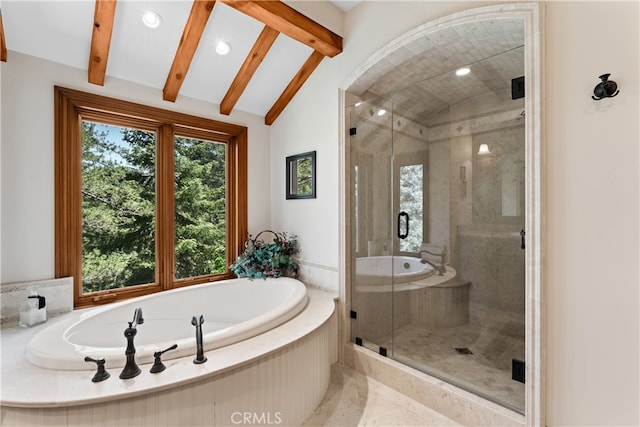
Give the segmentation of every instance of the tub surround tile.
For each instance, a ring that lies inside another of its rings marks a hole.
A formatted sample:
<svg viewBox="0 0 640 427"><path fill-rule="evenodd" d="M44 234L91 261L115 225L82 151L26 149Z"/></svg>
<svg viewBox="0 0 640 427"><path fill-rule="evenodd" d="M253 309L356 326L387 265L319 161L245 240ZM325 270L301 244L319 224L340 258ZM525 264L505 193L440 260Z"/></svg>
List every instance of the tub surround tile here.
<svg viewBox="0 0 640 427"><path fill-rule="evenodd" d="M337 293L339 280L338 271L338 267L331 266L308 260L299 260L300 272L298 279L309 286L326 290L332 292Z"/></svg>
<svg viewBox="0 0 640 427"><path fill-rule="evenodd" d="M73 277L67 277L67 278L53 279L18 283L0 284L0 324L2 328L16 326L19 320L19 310L20 306L29 296L31 291L35 291L46 298L47 316L48 319L55 316L71 312L73 309Z"/></svg>
<svg viewBox="0 0 640 427"><path fill-rule="evenodd" d="M444 277L444 282L434 285L429 281L440 277L436 276L421 280L395 285L355 286L357 291L352 294L352 309L358 313L357 319L353 321L353 331L357 336L378 344L395 330L411 324L419 325L430 331L440 328L456 326L467 323L469 318L468 295L469 282L453 279L449 276ZM391 304L393 286L393 304ZM449 267L449 272L454 270Z"/></svg>
<svg viewBox="0 0 640 427"><path fill-rule="evenodd" d="M133 379L123 380L118 379L121 368L110 369L111 378L99 383L90 382L95 370L88 365L88 371L48 370L30 364L25 357L25 349L30 339L37 333L48 326L50 322L29 328L12 327L4 329L1 336L2 352L1 405L20 407L49 407L81 405L137 396L194 382L230 371L280 349L307 335L321 324L328 322L335 310L334 295L318 289L308 289L309 303L306 309L288 322L259 336L228 346L207 352L208 361L200 365L192 364L193 355L181 358L164 361L167 368L164 372L157 374L148 373L152 364L139 365L143 373ZM51 322L64 321L72 316L79 316L79 310L59 317Z"/></svg>

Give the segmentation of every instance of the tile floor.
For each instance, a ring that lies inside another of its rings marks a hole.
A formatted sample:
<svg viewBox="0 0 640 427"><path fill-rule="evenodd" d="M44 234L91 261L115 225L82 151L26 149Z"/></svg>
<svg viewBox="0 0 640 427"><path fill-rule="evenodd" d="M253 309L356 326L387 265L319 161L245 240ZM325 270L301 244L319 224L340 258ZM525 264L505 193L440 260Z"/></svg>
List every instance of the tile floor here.
<svg viewBox="0 0 640 427"><path fill-rule="evenodd" d="M375 380L339 364L332 365L330 385L327 392L320 405L303 425L308 427L323 426L338 426L342 427L361 426L457 426L461 425Z"/></svg>
<svg viewBox="0 0 640 427"><path fill-rule="evenodd" d="M380 341L379 345L387 348L390 356L406 364L422 370L519 412L524 412L525 390L524 384L513 380L511 376L511 364L512 358L523 360L525 351L523 329L508 323L497 329L483 328L475 324L469 323L462 326L433 331L429 331L410 325L399 329L392 348L390 337ZM469 348L473 354L459 354L454 348Z"/></svg>

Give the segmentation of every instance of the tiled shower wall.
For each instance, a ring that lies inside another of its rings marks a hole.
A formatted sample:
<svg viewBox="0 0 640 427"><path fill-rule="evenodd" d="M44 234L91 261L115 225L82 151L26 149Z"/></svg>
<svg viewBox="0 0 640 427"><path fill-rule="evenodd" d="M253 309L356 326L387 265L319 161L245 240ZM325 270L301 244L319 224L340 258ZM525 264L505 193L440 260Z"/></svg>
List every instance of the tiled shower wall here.
<svg viewBox="0 0 640 427"><path fill-rule="evenodd" d="M520 328L524 337L525 279L524 251L520 247L520 228L516 226L460 226L458 236L458 257L460 261L458 272L459 275L470 279L470 322L493 329L502 329L507 327Z"/></svg>
<svg viewBox="0 0 640 427"><path fill-rule="evenodd" d="M517 324L524 332L524 251L520 248L521 240L520 232L524 223L524 127L522 99L513 101L504 96L497 99L488 99L486 109L492 113L447 122L447 116L466 117L461 113L449 112L442 115L440 123L429 128L430 152L430 198L447 202L431 203L429 213L432 238L449 242L449 262L456 268L459 279L471 281L469 290L470 322L496 328ZM488 144L491 154L483 156L478 154L479 145ZM450 171L443 171L443 165L447 165Z"/></svg>

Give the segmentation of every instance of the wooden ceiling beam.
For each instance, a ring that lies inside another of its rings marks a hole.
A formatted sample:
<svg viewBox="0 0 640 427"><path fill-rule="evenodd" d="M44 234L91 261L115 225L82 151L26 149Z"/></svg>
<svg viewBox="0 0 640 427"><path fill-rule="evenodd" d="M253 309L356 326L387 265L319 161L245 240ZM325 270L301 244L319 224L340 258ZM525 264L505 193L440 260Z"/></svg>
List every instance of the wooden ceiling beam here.
<svg viewBox="0 0 640 427"><path fill-rule="evenodd" d="M314 51L296 74L275 103L266 115L265 118L265 124L270 125L274 122L298 91L321 62L325 55L317 51Z"/></svg>
<svg viewBox="0 0 640 427"><path fill-rule="evenodd" d="M220 114L229 115L256 71L266 56L268 52L280 33L268 26L265 26L248 55L238 72L233 82L229 88L220 105Z"/></svg>
<svg viewBox="0 0 640 427"><path fill-rule="evenodd" d="M7 61L7 50L5 36L2 18L2 12L0 8L0 61L5 62Z"/></svg>
<svg viewBox="0 0 640 427"><path fill-rule="evenodd" d="M91 47L88 70L88 81L93 84L104 85L106 71L114 20L116 5L116 0L96 0L95 5Z"/></svg>
<svg viewBox="0 0 640 427"><path fill-rule="evenodd" d="M219 0L225 4L231 7L300 42L329 57L333 57L342 52L343 38L280 1L259 1Z"/></svg>
<svg viewBox="0 0 640 427"><path fill-rule="evenodd" d="M202 36L207 22L216 2L215 0L210 1L194 0L190 14L183 31L173 62L172 66L163 89L163 100L174 102L183 83L198 45Z"/></svg>

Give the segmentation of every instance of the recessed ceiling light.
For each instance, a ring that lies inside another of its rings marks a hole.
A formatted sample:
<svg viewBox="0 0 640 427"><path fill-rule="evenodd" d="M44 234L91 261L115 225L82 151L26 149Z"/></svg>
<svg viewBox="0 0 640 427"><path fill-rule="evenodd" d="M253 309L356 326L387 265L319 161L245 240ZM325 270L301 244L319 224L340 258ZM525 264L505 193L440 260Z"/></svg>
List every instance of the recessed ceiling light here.
<svg viewBox="0 0 640 427"><path fill-rule="evenodd" d="M455 72L457 76L462 76L466 75L470 73L470 69L467 67L462 67L464 68L460 68Z"/></svg>
<svg viewBox="0 0 640 427"><path fill-rule="evenodd" d="M215 47L216 52L220 55L226 55L230 52L231 48L231 46L227 41L223 40L219 40L216 45L216 49Z"/></svg>
<svg viewBox="0 0 640 427"><path fill-rule="evenodd" d="M379 116L384 116L382 115L386 114L386 110L384 109L380 109L377 114Z"/></svg>
<svg viewBox="0 0 640 427"><path fill-rule="evenodd" d="M160 15L154 11L148 10L143 13L142 20L144 24L145 25L150 28L155 28L159 27L162 21Z"/></svg>

